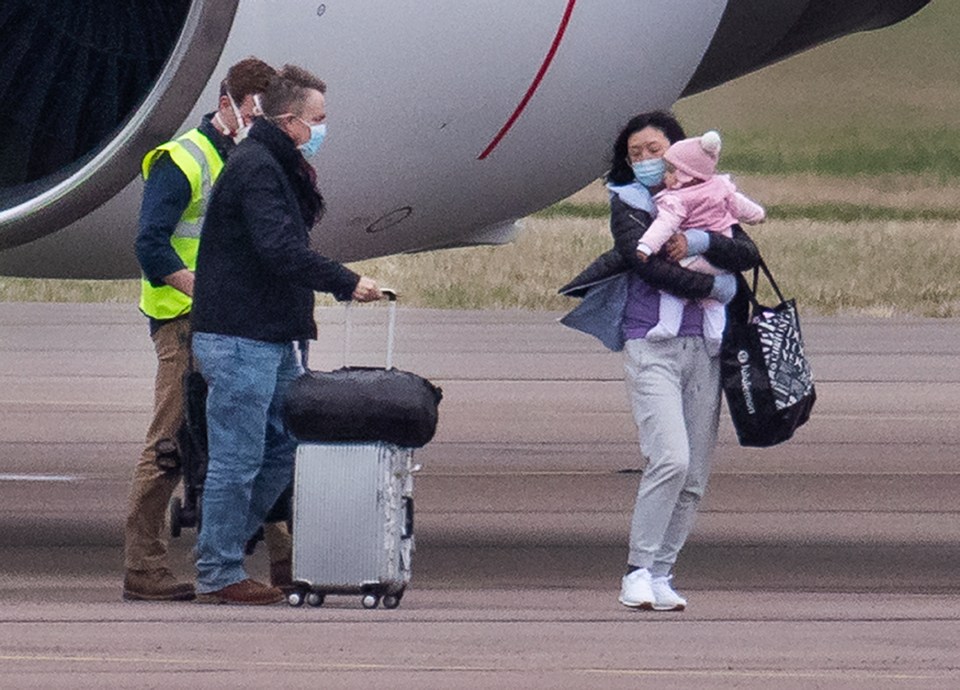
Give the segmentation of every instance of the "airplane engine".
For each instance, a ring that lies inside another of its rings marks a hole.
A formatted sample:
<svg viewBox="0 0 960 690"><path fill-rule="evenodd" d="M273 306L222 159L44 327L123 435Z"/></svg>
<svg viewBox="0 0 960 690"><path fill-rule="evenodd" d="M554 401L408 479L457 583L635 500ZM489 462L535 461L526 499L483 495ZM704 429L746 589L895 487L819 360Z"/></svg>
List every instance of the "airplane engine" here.
<svg viewBox="0 0 960 690"><path fill-rule="evenodd" d="M316 248L345 261L404 252L509 241L518 229L515 221L578 190L605 171L611 139L632 113L671 106L678 98L711 87L838 36L894 23L920 9L929 0L648 0L492 0L480 4L436 0L241 0L91 0L81 3L4 0L0 18L0 274L42 277L112 278L138 275L132 248L141 191L139 164L145 151L194 125L216 105L219 83L231 63L253 54L275 65L298 63L328 81L329 136L315 162L329 212L313 234Z"/></svg>
<svg viewBox="0 0 960 690"><path fill-rule="evenodd" d="M146 0L39 3L28 0L5 0L0 16L0 100L8 105L0 111L0 250L21 245L64 228L114 199L135 178L144 153L181 127L209 80L231 28L237 1L191 2L187 0ZM128 211L137 209L126 204L115 220L130 225ZM55 242L41 255L56 256ZM57 274L39 267L40 274Z"/></svg>

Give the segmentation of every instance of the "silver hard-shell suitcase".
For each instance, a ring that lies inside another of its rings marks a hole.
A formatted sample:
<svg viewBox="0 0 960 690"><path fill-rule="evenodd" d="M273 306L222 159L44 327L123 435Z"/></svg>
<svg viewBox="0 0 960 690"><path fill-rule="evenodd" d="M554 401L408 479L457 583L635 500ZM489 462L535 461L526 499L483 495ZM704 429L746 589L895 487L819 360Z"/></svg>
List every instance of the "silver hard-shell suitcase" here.
<svg viewBox="0 0 960 690"><path fill-rule="evenodd" d="M292 532L293 542L292 561L294 589L288 596L288 604L321 606L327 594L359 594L364 608L375 608L382 602L385 608L397 608L411 578L411 560L414 549L413 516L413 450L382 442L362 443L303 443L298 446L295 460ZM387 368L392 367L396 301L395 292L383 290L390 303L387 348ZM345 334L344 361L349 357L350 310L348 306Z"/></svg>
<svg viewBox="0 0 960 690"><path fill-rule="evenodd" d="M382 442L349 444L303 444L298 447L295 468L293 510L293 579L297 589L287 597L290 605L321 605L326 594L361 594L363 607L374 608L382 601L386 609L398 606L411 577L411 559L414 548L413 527L413 451Z"/></svg>

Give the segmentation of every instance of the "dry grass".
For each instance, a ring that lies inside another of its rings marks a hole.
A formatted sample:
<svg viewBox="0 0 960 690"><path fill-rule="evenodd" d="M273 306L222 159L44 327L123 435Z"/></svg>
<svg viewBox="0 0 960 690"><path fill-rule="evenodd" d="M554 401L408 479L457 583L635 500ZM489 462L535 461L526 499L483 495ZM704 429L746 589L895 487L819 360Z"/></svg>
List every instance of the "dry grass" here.
<svg viewBox="0 0 960 690"><path fill-rule="evenodd" d="M960 248L954 240L958 224L946 222L884 223L820 223L796 221L774 221L751 231L783 290L800 301L806 311L824 314L851 313L878 315L909 314L940 317L960 316L960 284L951 277L960 274ZM358 264L361 270L399 287L408 303L442 308L522 308L559 310L571 308L573 301L556 295L556 290L610 244L606 219L560 218L527 218L525 231L512 246L452 250L369 261Z"/></svg>
<svg viewBox="0 0 960 690"><path fill-rule="evenodd" d="M904 176L887 174L866 176L842 177L809 174L785 175L761 175L740 173L732 175L739 189L765 206L790 205L822 205L831 204L882 207L908 210L923 209L956 211L960 195L960 182L956 179L942 180L932 176ZM576 204L608 204L608 194L602 182L598 180L565 200Z"/></svg>
<svg viewBox="0 0 960 690"><path fill-rule="evenodd" d="M30 301L72 303L129 303L133 305L138 304L140 285L139 280L70 280L0 277L0 302L26 302Z"/></svg>
<svg viewBox="0 0 960 690"><path fill-rule="evenodd" d="M854 313L884 316L903 314L936 317L955 317L960 315L960 284L954 278L960 271L960 249L955 239L959 225L949 222L882 223L816 223L809 221L779 221L754 229L752 233L782 289L810 310L823 314Z"/></svg>
<svg viewBox="0 0 960 690"><path fill-rule="evenodd" d="M953 278L960 274L960 245L955 240L959 224L950 222L815 222L807 220L774 220L751 231L783 290L799 300L806 313L856 313L885 316L904 314L941 317L960 317L960 283ZM610 245L606 218L551 217L529 217L517 242L503 247L478 247L390 257L357 263L351 267L401 291L405 304L422 307L464 309L518 308L540 310L566 310L575 302L557 295L555 291ZM138 292L137 281L62 281L0 278L0 301L123 302L135 309Z"/></svg>

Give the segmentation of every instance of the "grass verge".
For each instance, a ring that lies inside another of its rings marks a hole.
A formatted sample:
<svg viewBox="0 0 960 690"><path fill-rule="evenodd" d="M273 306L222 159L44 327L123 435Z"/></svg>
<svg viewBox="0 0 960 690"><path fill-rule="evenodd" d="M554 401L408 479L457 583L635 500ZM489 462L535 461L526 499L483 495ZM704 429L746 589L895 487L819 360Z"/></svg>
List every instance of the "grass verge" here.
<svg viewBox="0 0 960 690"><path fill-rule="evenodd" d="M955 241L956 224L948 220L890 220L855 219L845 222L774 218L751 232L785 293L797 299L806 314L865 314L883 316L903 314L938 317L960 317L960 283L953 278L960 273L960 246ZM555 291L610 245L606 219L544 213L525 220L525 229L514 244L501 247L477 247L389 257L352 264L353 268L401 291L405 305L430 308L566 310L576 301L557 295ZM136 309L138 281L66 281L0 278L0 301L119 302Z"/></svg>
<svg viewBox="0 0 960 690"><path fill-rule="evenodd" d="M866 221L897 222L938 221L960 222L960 208L904 208L835 202L804 204L773 204L765 206L769 218L779 220L806 220L829 223L848 223ZM609 212L609 206L605 203L586 202L582 203L564 201L553 205L534 215L539 218L555 218L566 217L591 219L606 218Z"/></svg>
<svg viewBox="0 0 960 690"><path fill-rule="evenodd" d="M776 219L750 230L785 294L797 299L805 313L831 314L908 315L935 317L960 317L960 283L951 278L960 274L960 247L954 240L955 224L944 220L903 222L860 220L833 222ZM399 287L407 303L440 308L519 308L561 310L572 308L576 301L556 295L556 289L574 276L597 255L610 247L606 218L544 217L527 218L525 230L514 245L453 250L367 261L356 268Z"/></svg>

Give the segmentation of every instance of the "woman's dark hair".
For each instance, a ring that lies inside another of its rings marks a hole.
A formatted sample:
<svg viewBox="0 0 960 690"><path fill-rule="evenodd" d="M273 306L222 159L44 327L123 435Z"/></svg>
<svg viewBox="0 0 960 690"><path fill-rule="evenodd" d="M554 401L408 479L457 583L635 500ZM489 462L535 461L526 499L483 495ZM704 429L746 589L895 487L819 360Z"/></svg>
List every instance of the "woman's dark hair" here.
<svg viewBox="0 0 960 690"><path fill-rule="evenodd" d="M682 139L686 138L683 128L677 120L671 113L664 111L652 111L637 115L628 121L617 137L614 144L610 169L606 177L607 181L616 185L630 184L635 179L633 171L627 160L628 154L627 141L634 133L650 126L660 130L666 137L671 144Z"/></svg>

